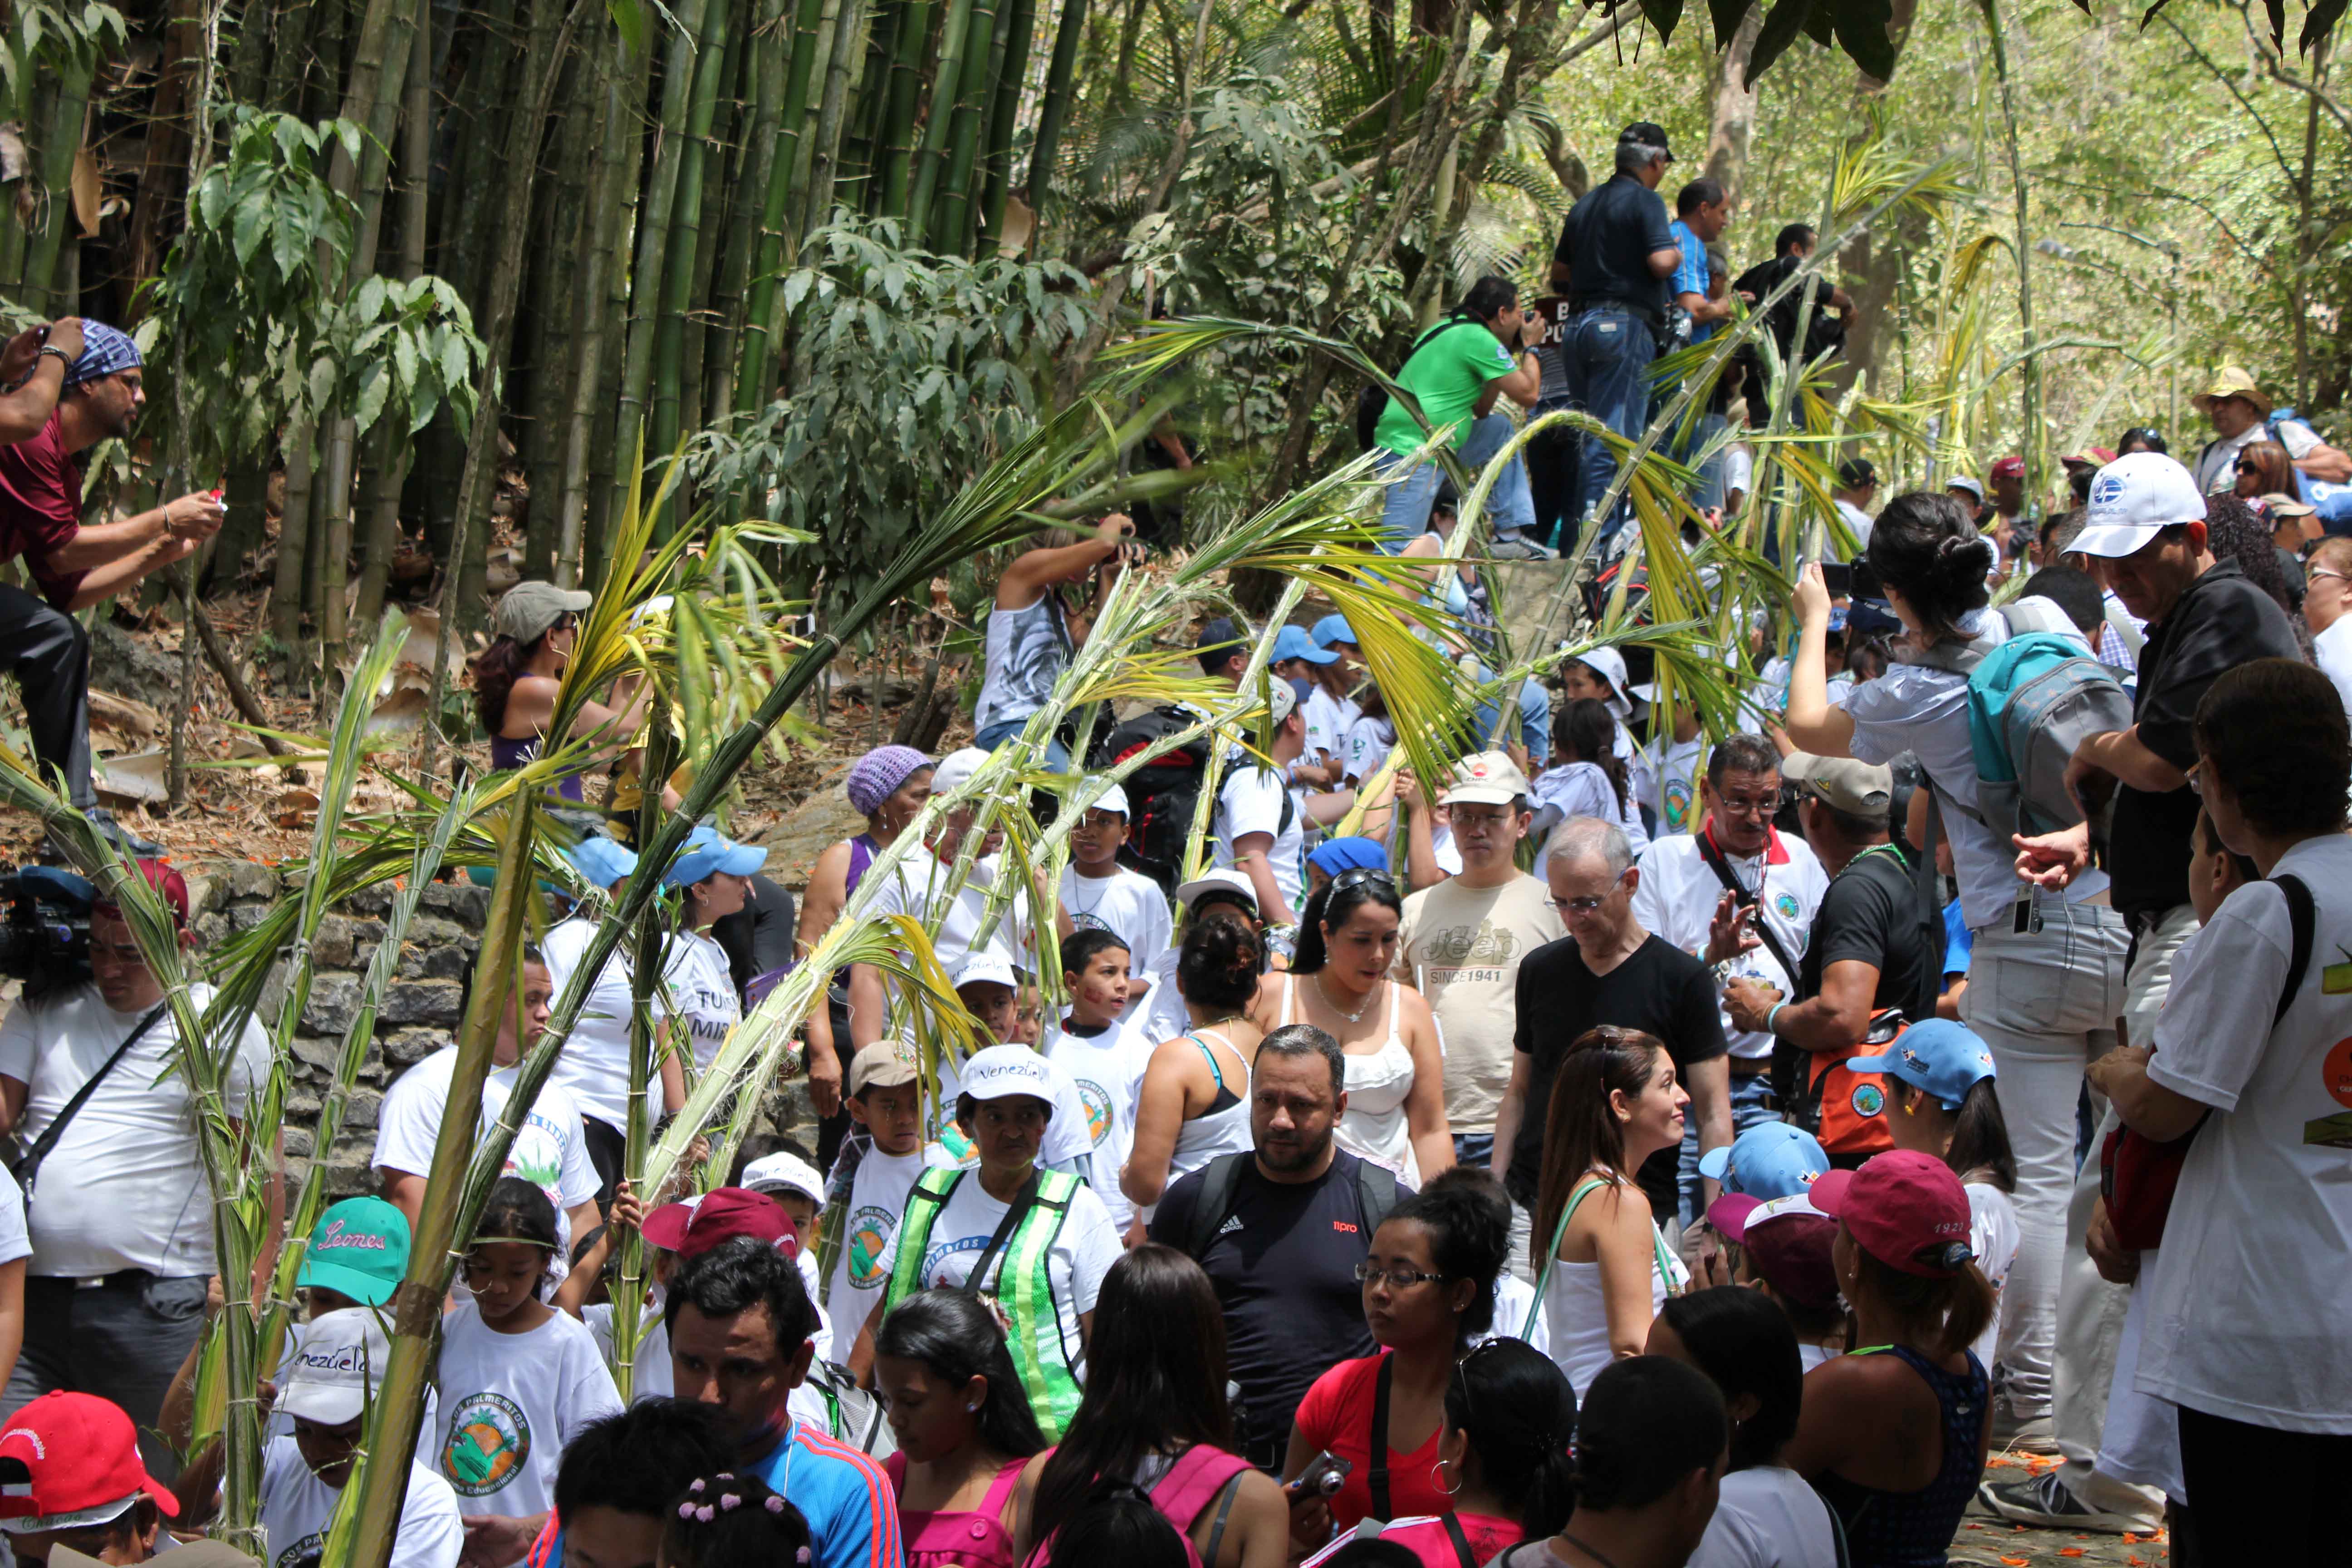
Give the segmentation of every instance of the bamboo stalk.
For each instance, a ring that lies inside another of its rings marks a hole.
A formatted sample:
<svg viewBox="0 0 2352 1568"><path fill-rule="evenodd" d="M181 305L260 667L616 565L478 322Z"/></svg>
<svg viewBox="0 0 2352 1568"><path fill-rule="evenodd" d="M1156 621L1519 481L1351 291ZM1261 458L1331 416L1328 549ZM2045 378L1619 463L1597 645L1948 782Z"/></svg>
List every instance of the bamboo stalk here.
<svg viewBox="0 0 2352 1568"><path fill-rule="evenodd" d="M53 300L72 296L61 288L59 258L69 226L75 224L71 184L75 157L81 146L89 102L93 68L78 55L59 72L40 149L40 177L46 202L41 223L30 235L19 297L25 308L38 317L50 315Z"/></svg>
<svg viewBox="0 0 2352 1568"><path fill-rule="evenodd" d="M815 63L824 0L800 0L789 55L789 68L776 133L777 142L769 156L757 250L744 317L740 370L736 377L734 405L738 413L751 413L765 405L773 390L770 372L773 342L782 327L776 317L788 220Z"/></svg>
<svg viewBox="0 0 2352 1568"><path fill-rule="evenodd" d="M629 228L644 145L637 121L650 67L650 52L632 54L625 39L615 37L610 48L596 52L603 120L600 165L584 226L587 253L581 290L583 322L577 332L566 428L556 582L567 586L583 580L584 529L590 497L610 491L593 483L592 437L599 418L611 418L604 384L608 371L606 345L625 328L629 298L625 268Z"/></svg>
<svg viewBox="0 0 2352 1568"><path fill-rule="evenodd" d="M749 326L751 278L763 237L764 218L774 166L792 158L793 147L778 145L794 37L789 0L760 0L760 17L745 73L752 111L743 137L723 254L712 292L713 337L706 349L706 422L736 407L736 380Z"/></svg>
<svg viewBox="0 0 2352 1568"><path fill-rule="evenodd" d="M955 91L948 135L947 162L938 214L931 226L930 247L944 255L966 256L971 252L971 190L981 140L990 128L992 112L989 85L992 56L995 48L999 0L972 0L972 14L964 47L961 84Z"/></svg>
<svg viewBox="0 0 2352 1568"><path fill-rule="evenodd" d="M830 43L824 94L809 156L805 202L802 229L803 234L831 220L834 205L834 185L851 82L852 64L860 56L868 12L865 0L838 0L838 13Z"/></svg>
<svg viewBox="0 0 2352 1568"><path fill-rule="evenodd" d="M1026 184L1026 199L1042 226L1063 124L1067 118L1076 58L1087 28L1087 0L1065 0L1040 109Z"/></svg>
<svg viewBox="0 0 2352 1568"><path fill-rule="evenodd" d="M2043 494L2042 478L2045 440L2042 417L2042 395L2041 363L2032 301L2030 226L2030 193L2023 172L2013 83L2009 71L2003 26L1996 0L1979 0L1999 85L2008 160L2012 181L2016 243L2014 247L2023 354L2021 379L2022 455L2026 465L2025 495L2035 499Z"/></svg>
<svg viewBox="0 0 2352 1568"><path fill-rule="evenodd" d="M929 231L931 205L940 183L950 133L956 117L954 110L977 9L985 3L992 11L993 0L948 0L939 52L933 68L929 105L915 160L912 187L907 205L907 233L910 243L920 244Z"/></svg>
<svg viewBox="0 0 2352 1568"><path fill-rule="evenodd" d="M1003 235L1012 184L1011 167L1018 110L1024 89L1035 22L1035 0L1009 0L1009 12L1004 25L986 143L985 184L982 198L980 221L984 250L993 248Z"/></svg>
<svg viewBox="0 0 2352 1568"><path fill-rule="evenodd" d="M890 66L882 116L883 185L879 212L886 216L904 217L908 214L916 141L917 110L924 71L925 52L929 47L933 0L910 0L904 5L896 57Z"/></svg>
<svg viewBox="0 0 2352 1568"><path fill-rule="evenodd" d="M429 223L428 181L432 140L431 61L433 44L430 5L420 5L412 38L410 65L403 84L400 215L400 279L411 282L423 274ZM362 625L373 625L381 616L389 581L390 566L398 544L401 499L413 452L405 417L388 408L380 433L375 484L362 550L362 575L353 615Z"/></svg>
<svg viewBox="0 0 2352 1568"><path fill-rule="evenodd" d="M704 179L710 131L725 68L732 0L709 0L705 8L683 141L663 279L659 291L660 312L654 340L654 374L648 444L656 458L666 458L677 447L680 434L680 401L687 317L692 306Z"/></svg>

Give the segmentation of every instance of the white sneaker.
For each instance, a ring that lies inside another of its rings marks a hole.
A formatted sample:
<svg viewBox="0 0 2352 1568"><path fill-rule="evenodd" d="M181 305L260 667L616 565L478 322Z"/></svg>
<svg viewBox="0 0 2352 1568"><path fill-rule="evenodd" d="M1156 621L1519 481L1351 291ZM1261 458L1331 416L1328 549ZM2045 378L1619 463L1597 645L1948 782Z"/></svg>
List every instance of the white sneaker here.
<svg viewBox="0 0 2352 1568"><path fill-rule="evenodd" d="M1506 534L1497 534L1488 548L1487 554L1491 560L1557 560L1557 552L1525 536L1522 531Z"/></svg>

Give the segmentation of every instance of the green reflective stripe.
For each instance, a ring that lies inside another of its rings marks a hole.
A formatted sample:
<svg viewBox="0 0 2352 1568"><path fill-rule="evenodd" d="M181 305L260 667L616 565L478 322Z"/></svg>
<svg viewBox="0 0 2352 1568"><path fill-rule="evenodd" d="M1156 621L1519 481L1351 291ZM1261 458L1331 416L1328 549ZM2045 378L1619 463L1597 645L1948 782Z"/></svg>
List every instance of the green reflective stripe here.
<svg viewBox="0 0 2352 1568"><path fill-rule="evenodd" d="M1078 1405L1080 1394L1063 1341L1050 1279L1050 1255L1079 1183L1068 1173L1043 1172L1038 1200L1010 1242L999 1278L999 1299L1012 1322L1016 1367L1035 1415L1049 1442L1058 1441ZM1045 1346L1045 1331L1050 1326L1054 1346L1049 1358Z"/></svg>
<svg viewBox="0 0 2352 1568"><path fill-rule="evenodd" d="M919 1289L921 1266L936 1223L956 1184L966 1173L953 1169L932 1168L924 1170L911 1192L896 1237L896 1248L884 1303L886 1315L908 1296Z"/></svg>

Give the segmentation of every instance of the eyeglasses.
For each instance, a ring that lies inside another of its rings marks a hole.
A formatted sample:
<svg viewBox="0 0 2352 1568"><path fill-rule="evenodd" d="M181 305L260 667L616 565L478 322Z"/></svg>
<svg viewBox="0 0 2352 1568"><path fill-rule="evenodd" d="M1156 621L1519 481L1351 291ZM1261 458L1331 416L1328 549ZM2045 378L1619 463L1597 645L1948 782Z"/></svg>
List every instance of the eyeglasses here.
<svg viewBox="0 0 2352 1568"><path fill-rule="evenodd" d="M1475 811L1457 806L1449 808L1449 821L1457 832L1483 832L1501 829L1514 819L1514 814L1507 808L1492 808Z"/></svg>
<svg viewBox="0 0 2352 1568"><path fill-rule="evenodd" d="M1393 891L1395 887L1394 879L1385 870L1374 868L1355 868L1342 872L1333 879L1330 885L1330 891L1335 894L1348 889L1370 883L1376 883Z"/></svg>
<svg viewBox="0 0 2352 1568"><path fill-rule="evenodd" d="M1783 795L1780 791L1766 795L1751 798L1720 795L1716 796L1717 805L1727 813L1748 816L1769 817L1776 814L1783 803Z"/></svg>
<svg viewBox="0 0 2352 1568"><path fill-rule="evenodd" d="M1621 873L1614 881L1609 893L1598 896L1566 898L1553 898L1549 900L1562 915L1579 915L1595 913L1611 899L1622 889L1626 874Z"/></svg>
<svg viewBox="0 0 2352 1568"><path fill-rule="evenodd" d="M1351 1271L1360 1284L1369 1284L1377 1279L1384 1279L1392 1289L1402 1290L1423 1282L1443 1283L1449 1278L1442 1274L1401 1268L1383 1268L1370 1262L1359 1262Z"/></svg>
<svg viewBox="0 0 2352 1568"><path fill-rule="evenodd" d="M2352 582L2352 576L2328 569L2320 567L2313 567L2305 571L2306 583L2325 578L2341 581Z"/></svg>

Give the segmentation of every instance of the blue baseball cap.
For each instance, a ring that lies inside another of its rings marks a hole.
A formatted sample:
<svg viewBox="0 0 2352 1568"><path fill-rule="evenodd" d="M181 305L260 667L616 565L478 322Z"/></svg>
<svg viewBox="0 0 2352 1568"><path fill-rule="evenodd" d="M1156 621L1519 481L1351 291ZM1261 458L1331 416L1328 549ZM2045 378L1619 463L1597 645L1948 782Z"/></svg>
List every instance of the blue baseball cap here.
<svg viewBox="0 0 2352 1568"><path fill-rule="evenodd" d="M639 857L604 833L589 833L564 851L567 858L588 880L598 887L608 889L616 882L635 874Z"/></svg>
<svg viewBox="0 0 2352 1568"><path fill-rule="evenodd" d="M1335 662L1339 656L1320 646L1306 629L1294 625L1286 625L1278 631L1271 656L1272 662L1278 664L1288 659L1300 659L1320 666Z"/></svg>
<svg viewBox="0 0 2352 1568"><path fill-rule="evenodd" d="M1344 616L1334 614L1320 619L1312 629L1312 639L1319 647L1328 649L1334 644L1342 642L1354 646L1361 646Z"/></svg>
<svg viewBox="0 0 2352 1568"><path fill-rule="evenodd" d="M1895 1038L1885 1054L1847 1059L1846 1068L1856 1073L1891 1075L1930 1095L1947 1110L1958 1110L1975 1082L1996 1078L1995 1063L1982 1039L1960 1023L1943 1019L1929 1019L1912 1025Z"/></svg>
<svg viewBox="0 0 2352 1568"><path fill-rule="evenodd" d="M1796 1126L1778 1121L1755 1124L1738 1136L1730 1146L1710 1150L1699 1159L1700 1174L1721 1183L1727 1193L1769 1200L1802 1193L1832 1168L1828 1157L1817 1140Z"/></svg>
<svg viewBox="0 0 2352 1568"><path fill-rule="evenodd" d="M665 888L679 888L698 883L719 872L746 877L762 868L769 852L762 847L735 844L707 825L697 827L688 837L683 849L663 878Z"/></svg>

